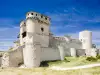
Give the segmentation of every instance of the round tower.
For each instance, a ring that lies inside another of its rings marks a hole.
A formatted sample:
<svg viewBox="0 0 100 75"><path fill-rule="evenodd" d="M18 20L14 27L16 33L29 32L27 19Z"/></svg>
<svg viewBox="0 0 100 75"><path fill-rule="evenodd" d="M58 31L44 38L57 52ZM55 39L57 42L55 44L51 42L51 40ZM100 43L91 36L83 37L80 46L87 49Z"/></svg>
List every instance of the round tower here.
<svg viewBox="0 0 100 75"><path fill-rule="evenodd" d="M28 12L26 16L26 39L25 43L24 58L24 62L25 66L30 68L33 67L39 67L40 63L41 59L40 61L41 53L41 47L48 47L49 43L49 22L48 17L45 16L41 14L34 12Z"/></svg>
<svg viewBox="0 0 100 75"><path fill-rule="evenodd" d="M80 32L79 35L79 39L82 43L82 49L85 49L86 56L90 56L91 54L92 42L92 32L90 31L85 30L85 31Z"/></svg>
<svg viewBox="0 0 100 75"><path fill-rule="evenodd" d="M24 43L24 39L23 34L24 34L26 30L26 26L25 21L21 21L20 26L20 45L22 46Z"/></svg>
<svg viewBox="0 0 100 75"><path fill-rule="evenodd" d="M85 30L85 31L80 32L79 35L79 39L82 43L82 48L85 49L91 49L92 47L92 32L90 31Z"/></svg>

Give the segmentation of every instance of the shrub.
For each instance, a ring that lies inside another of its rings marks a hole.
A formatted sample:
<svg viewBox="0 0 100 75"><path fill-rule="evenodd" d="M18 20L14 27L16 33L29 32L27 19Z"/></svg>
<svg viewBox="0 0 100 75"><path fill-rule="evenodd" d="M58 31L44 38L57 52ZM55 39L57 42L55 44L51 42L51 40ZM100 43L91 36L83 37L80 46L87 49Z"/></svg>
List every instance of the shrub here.
<svg viewBox="0 0 100 75"><path fill-rule="evenodd" d="M97 59L91 56L92 57L87 57L86 60L89 61L97 61Z"/></svg>
<svg viewBox="0 0 100 75"><path fill-rule="evenodd" d="M100 59L100 55L97 55L96 58L99 59Z"/></svg>
<svg viewBox="0 0 100 75"><path fill-rule="evenodd" d="M64 56L64 60L67 60L66 56L65 58Z"/></svg>
<svg viewBox="0 0 100 75"><path fill-rule="evenodd" d="M71 62L66 58L68 57L64 57L64 61L69 62Z"/></svg>

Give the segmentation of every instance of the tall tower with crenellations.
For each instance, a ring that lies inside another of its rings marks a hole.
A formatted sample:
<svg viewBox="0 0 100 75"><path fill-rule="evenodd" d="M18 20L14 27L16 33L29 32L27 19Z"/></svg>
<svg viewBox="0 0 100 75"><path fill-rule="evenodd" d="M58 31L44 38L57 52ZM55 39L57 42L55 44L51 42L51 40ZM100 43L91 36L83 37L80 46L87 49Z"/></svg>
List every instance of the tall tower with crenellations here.
<svg viewBox="0 0 100 75"><path fill-rule="evenodd" d="M25 21L26 29L26 33L25 44L25 48L23 50L24 52L23 53L24 57L23 55L24 61L24 65L29 68L34 67L38 67L40 64L41 51L41 47L48 47L49 45L49 32L50 18L46 16L36 12L28 12L26 15L26 23Z"/></svg>

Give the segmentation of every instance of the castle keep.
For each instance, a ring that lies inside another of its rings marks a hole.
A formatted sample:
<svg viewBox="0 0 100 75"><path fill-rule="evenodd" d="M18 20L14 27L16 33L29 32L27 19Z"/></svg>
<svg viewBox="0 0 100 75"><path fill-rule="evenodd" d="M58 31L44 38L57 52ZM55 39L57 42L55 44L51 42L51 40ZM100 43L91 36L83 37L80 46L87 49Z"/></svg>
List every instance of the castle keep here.
<svg viewBox="0 0 100 75"><path fill-rule="evenodd" d="M92 32L86 30L79 33L79 39L74 39L69 36L65 36L59 37L55 36L51 33L49 27L50 29L50 18L46 16L36 12L31 11L33 12L28 12L26 15L26 19L21 22L20 25L20 30L19 39L16 41L12 51L6 52L4 53L2 57L0 57L0 63L2 67L19 67L23 65L24 65L24 67L30 68L35 67L39 67L41 62L43 61L58 60L64 60L64 57L67 56L77 57L78 56L94 56L94 57L99 53L98 50L92 43Z"/></svg>

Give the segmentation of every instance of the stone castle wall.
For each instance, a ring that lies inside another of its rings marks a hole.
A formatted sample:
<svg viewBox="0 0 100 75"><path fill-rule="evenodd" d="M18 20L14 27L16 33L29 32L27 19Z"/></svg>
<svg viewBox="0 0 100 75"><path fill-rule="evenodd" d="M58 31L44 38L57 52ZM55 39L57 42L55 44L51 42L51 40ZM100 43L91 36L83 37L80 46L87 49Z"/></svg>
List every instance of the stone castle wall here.
<svg viewBox="0 0 100 75"><path fill-rule="evenodd" d="M11 52L9 52L9 56L10 64L11 67L15 66L16 67L20 65L23 61L23 52L22 47L19 47L18 49Z"/></svg>
<svg viewBox="0 0 100 75"><path fill-rule="evenodd" d="M22 47L19 47L17 50L11 51L4 54L2 58L2 67L18 67L22 62L23 64L23 55L22 50L23 52Z"/></svg>
<svg viewBox="0 0 100 75"><path fill-rule="evenodd" d="M58 50L54 48L50 48L42 47L41 54L41 61L45 61L54 60L60 60L60 55L59 50Z"/></svg>
<svg viewBox="0 0 100 75"><path fill-rule="evenodd" d="M42 48L41 53L41 61L45 61L54 60L61 60L66 56L71 56L71 53L70 49L65 49L61 48L64 50L61 51L61 50L54 48ZM76 56L85 56L85 50L83 49L76 49ZM62 51L63 51L63 55L62 52Z"/></svg>
<svg viewBox="0 0 100 75"><path fill-rule="evenodd" d="M85 49L77 49L76 51L76 55L79 56L85 56L86 54L85 53Z"/></svg>

